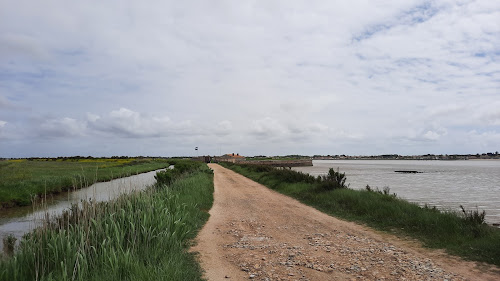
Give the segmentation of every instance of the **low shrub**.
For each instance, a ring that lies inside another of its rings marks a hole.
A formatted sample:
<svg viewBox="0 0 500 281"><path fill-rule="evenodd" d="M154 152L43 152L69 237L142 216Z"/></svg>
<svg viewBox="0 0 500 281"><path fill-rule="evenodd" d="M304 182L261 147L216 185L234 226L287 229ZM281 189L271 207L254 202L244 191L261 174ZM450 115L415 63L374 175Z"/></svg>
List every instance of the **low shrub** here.
<svg viewBox="0 0 500 281"><path fill-rule="evenodd" d="M348 188L350 184L346 184L346 178L345 173L340 173L338 168L336 172L333 168L330 168L327 174L328 175L318 176L318 178L321 182L321 186L326 189L329 190L337 189L342 188Z"/></svg>
<svg viewBox="0 0 500 281"><path fill-rule="evenodd" d="M167 169L169 170L161 171L157 172L155 176L154 177L156 180L156 186L169 185L171 184L174 179L178 176L178 173L173 171L175 170L173 169Z"/></svg>
<svg viewBox="0 0 500 281"><path fill-rule="evenodd" d="M202 163L189 160L175 160L171 161L172 167L162 171L158 171L155 176L156 182L156 187L161 187L166 185L170 185L173 181L179 178L183 175L194 171L198 169L202 166Z"/></svg>

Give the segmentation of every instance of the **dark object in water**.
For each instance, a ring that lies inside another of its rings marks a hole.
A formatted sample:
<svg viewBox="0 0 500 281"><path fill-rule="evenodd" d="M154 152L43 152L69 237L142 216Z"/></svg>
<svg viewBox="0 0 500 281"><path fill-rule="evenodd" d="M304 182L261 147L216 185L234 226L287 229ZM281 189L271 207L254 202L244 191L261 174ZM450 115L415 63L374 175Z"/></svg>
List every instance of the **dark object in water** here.
<svg viewBox="0 0 500 281"><path fill-rule="evenodd" d="M412 170L398 170L394 172L401 173L423 173L418 171Z"/></svg>

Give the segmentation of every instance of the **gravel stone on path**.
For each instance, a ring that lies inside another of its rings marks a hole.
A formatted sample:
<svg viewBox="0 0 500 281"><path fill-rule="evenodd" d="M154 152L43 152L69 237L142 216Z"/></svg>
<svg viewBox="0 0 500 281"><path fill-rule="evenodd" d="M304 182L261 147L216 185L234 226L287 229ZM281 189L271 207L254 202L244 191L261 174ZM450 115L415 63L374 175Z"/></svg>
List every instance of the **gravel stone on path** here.
<svg viewBox="0 0 500 281"><path fill-rule="evenodd" d="M210 219L197 237L197 245L191 250L198 252L201 264L208 280L326 280L500 280L500 269L494 266L478 264L447 255L441 251L426 249L411 241L406 241L388 234L378 232L357 224L336 219L278 193L218 165L209 164L214 171L215 197Z"/></svg>

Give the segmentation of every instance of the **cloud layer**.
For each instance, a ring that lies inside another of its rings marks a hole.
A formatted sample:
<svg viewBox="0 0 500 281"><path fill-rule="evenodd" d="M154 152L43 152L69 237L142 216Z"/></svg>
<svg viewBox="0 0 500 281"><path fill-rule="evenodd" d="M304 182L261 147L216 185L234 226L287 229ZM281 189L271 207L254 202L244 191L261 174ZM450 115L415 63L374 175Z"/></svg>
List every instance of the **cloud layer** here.
<svg viewBox="0 0 500 281"><path fill-rule="evenodd" d="M298 1L213 1L209 3L168 1L121 3L90 1L71 4L58 0L34 3L23 0L0 2L0 157L79 155L195 155L194 146L200 147L199 154L238 152L244 155L273 154L375 154L472 153L497 150L500 136L500 4L493 1L376 1L356 0L345 3Z"/></svg>

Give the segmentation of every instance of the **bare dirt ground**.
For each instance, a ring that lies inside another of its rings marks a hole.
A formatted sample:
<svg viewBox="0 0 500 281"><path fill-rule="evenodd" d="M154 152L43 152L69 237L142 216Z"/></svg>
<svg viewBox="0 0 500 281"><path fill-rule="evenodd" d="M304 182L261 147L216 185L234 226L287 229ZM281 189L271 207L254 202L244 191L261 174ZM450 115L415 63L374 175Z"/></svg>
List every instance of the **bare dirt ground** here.
<svg viewBox="0 0 500 281"><path fill-rule="evenodd" d="M500 280L500 269L493 266L464 261L459 258L450 256L440 251L423 248L416 242L401 239L386 233L378 232L364 226L334 218L269 189L255 182L216 164L209 164L215 173L215 199L209 220L197 237L197 245L191 249L197 252L207 280L408 280Z"/></svg>

